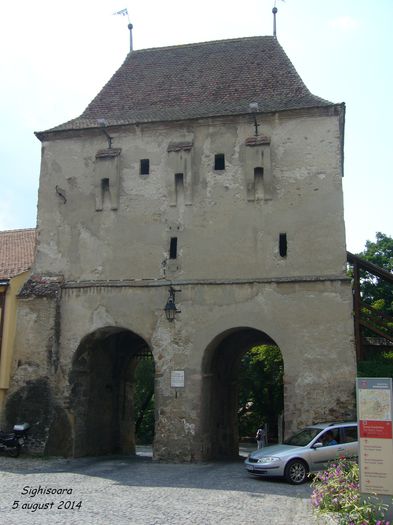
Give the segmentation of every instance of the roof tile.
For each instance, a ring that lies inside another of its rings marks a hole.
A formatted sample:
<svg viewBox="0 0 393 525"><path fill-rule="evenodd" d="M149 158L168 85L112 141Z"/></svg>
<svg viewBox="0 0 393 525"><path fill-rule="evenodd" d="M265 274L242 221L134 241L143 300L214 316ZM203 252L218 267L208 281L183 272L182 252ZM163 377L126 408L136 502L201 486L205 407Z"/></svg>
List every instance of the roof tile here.
<svg viewBox="0 0 393 525"><path fill-rule="evenodd" d="M32 266L34 259L37 233L36 229L23 229L17 230L0 231L0 279L9 279L28 270Z"/></svg>
<svg viewBox="0 0 393 525"><path fill-rule="evenodd" d="M123 64L80 116L48 131L56 131L99 127L98 119L105 119L108 125L119 125L140 122L167 121L249 113L250 102L258 103L258 112L272 112L300 108L328 106L333 104L310 93L277 40L271 36L262 36L141 50L130 52Z"/></svg>

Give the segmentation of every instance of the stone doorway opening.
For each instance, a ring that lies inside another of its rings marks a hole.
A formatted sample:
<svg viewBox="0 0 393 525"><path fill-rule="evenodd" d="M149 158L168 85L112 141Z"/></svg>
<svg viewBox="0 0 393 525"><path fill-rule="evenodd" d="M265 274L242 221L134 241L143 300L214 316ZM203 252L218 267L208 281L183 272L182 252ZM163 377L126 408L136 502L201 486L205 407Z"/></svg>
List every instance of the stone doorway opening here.
<svg viewBox="0 0 393 525"><path fill-rule="evenodd" d="M278 349L276 342L262 331L246 327L241 327L228 330L216 337L207 347L204 355L202 367L203 374L202 389L202 416L201 420L202 432L202 457L207 460L218 459L236 459L239 455L239 409L239 394L243 386L241 380L244 379L244 358L254 349L263 345L271 348ZM284 393L281 385L282 407L284 404ZM269 387L261 384L261 390ZM269 414L270 419L275 415ZM259 421L258 425L263 422Z"/></svg>
<svg viewBox="0 0 393 525"><path fill-rule="evenodd" d="M71 392L70 401L73 424L73 457L94 455L121 454L136 454L137 434L145 422L144 432L154 439L154 361L150 348L143 338L131 331L115 327L107 327L95 331L82 340L74 357L70 376ZM143 420L149 411L149 423Z"/></svg>

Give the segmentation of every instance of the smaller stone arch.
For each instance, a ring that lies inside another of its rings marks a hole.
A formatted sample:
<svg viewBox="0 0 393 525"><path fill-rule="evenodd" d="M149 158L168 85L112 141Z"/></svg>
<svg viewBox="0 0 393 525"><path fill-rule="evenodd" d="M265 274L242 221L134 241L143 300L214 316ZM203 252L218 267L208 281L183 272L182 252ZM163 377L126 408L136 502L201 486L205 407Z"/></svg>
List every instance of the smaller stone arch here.
<svg viewBox="0 0 393 525"><path fill-rule="evenodd" d="M245 326L226 330L215 337L205 349L202 362L201 427L202 449L201 457L206 460L210 459L237 458L239 450L239 438L237 417L238 399L238 373L242 356L253 347L259 345L270 345L279 346L266 332Z"/></svg>
<svg viewBox="0 0 393 525"><path fill-rule="evenodd" d="M148 358L154 360L149 344L140 336L128 329L118 327L108 326L96 330L82 339L74 355L69 376L70 390L70 407L73 423L73 453L74 457L93 455L118 454L135 454L134 377L139 358Z"/></svg>

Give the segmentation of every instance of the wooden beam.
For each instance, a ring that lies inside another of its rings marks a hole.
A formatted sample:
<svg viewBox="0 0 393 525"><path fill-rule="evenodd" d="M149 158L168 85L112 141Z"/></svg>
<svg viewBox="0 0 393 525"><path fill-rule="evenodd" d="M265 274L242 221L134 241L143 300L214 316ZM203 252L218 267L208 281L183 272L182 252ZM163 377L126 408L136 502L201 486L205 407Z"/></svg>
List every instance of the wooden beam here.
<svg viewBox="0 0 393 525"><path fill-rule="evenodd" d="M360 322L361 306L360 281L360 275L358 263L357 261L353 261L353 273L354 277L353 290L354 321L355 342L357 362L363 360L363 353L362 331Z"/></svg>
<svg viewBox="0 0 393 525"><path fill-rule="evenodd" d="M387 333L374 326L366 321L362 319L360 321L360 325L364 327L369 329L369 330L374 332L380 336L392 342L393 342L393 335Z"/></svg>

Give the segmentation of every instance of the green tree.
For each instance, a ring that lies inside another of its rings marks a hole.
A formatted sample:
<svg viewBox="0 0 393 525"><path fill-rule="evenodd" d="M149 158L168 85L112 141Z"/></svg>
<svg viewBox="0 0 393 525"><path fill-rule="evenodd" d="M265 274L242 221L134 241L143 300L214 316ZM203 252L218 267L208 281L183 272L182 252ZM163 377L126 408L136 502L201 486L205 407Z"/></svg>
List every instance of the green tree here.
<svg viewBox="0 0 393 525"><path fill-rule="evenodd" d="M155 369L153 359L140 359L135 369L134 384L134 402L135 424L135 434L137 444L152 444L154 436L154 381Z"/></svg>
<svg viewBox="0 0 393 525"><path fill-rule="evenodd" d="M254 436L257 428L263 423L268 423L269 433L277 433L277 416L283 412L283 375L284 365L280 350L277 346L263 345L252 348L242 357L239 375L239 409L238 413L239 427L239 433L241 437Z"/></svg>
<svg viewBox="0 0 393 525"><path fill-rule="evenodd" d="M393 284L371 275L369 272L361 271L361 290L362 300L377 310L381 311L393 317ZM393 274L393 238L381 232L377 232L375 242L367 240L365 248L358 256L380 267ZM370 352L363 361L358 363L358 376L363 377L393 377L393 351L388 349L385 351L374 351ZM363 334L373 337L374 333L365 329ZM393 323L388 323L389 327L393 328Z"/></svg>
<svg viewBox="0 0 393 525"><path fill-rule="evenodd" d="M385 281L378 277L373 276L367 272L361 271L361 291L363 301L372 306L376 309L385 312L389 315L393 316L393 285ZM381 232L376 232L376 242L366 241L365 248L358 256L380 267L393 274L393 238Z"/></svg>

